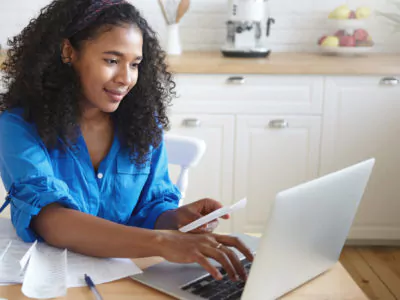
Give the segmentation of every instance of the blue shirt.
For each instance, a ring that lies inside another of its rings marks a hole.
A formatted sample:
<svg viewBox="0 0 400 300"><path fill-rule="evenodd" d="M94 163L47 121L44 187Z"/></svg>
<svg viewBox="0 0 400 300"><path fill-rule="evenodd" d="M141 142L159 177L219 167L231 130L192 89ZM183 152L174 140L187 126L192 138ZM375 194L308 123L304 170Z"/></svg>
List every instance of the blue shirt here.
<svg viewBox="0 0 400 300"><path fill-rule="evenodd" d="M181 194L175 185L171 183L168 172L168 163L164 142L156 149L151 148L151 160L139 167L130 161L127 149L121 147L116 134L109 152L100 164L98 171L94 170L83 136L79 136L75 150L58 148L50 150L45 146L38 133L34 124L26 122L22 116L22 109L14 109L1 113L0 118L0 172L5 187L9 192L9 200L11 204L11 219L18 235L26 242L31 242L39 238L30 227L31 218L38 214L43 207L52 203L58 203L65 207L103 218L117 223L133 226L152 229L159 215L167 210L177 208Z"/></svg>

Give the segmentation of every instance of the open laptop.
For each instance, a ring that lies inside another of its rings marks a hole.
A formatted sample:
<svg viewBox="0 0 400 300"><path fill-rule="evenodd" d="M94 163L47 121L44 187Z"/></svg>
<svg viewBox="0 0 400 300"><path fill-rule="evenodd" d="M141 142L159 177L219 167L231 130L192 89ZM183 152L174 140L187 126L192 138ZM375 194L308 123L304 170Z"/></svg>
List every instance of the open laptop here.
<svg viewBox="0 0 400 300"><path fill-rule="evenodd" d="M276 299L289 292L327 270L337 262L345 242L375 162L373 158L344 169L278 193L261 239L253 238L247 235L238 235L256 254L252 264L243 259L242 263L249 272L248 282L231 282L226 276L220 281L215 280L197 264L178 264L167 262L163 262L147 269L141 274L131 277L144 284L180 299L228 299L263 300ZM217 265L214 260L209 260Z"/></svg>

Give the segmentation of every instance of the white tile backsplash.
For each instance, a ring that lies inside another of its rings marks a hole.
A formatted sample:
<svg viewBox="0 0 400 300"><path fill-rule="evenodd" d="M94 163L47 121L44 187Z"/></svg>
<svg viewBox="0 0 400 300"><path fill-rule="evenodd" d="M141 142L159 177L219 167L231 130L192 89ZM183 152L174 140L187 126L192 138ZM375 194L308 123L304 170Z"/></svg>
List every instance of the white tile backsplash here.
<svg viewBox="0 0 400 300"><path fill-rule="evenodd" d="M372 9L387 10L391 7L388 0L269 0L270 14L276 19L276 23L272 28L269 42L273 51L317 51L316 42L321 35L332 33L336 30L327 23L327 14L337 6L348 3L353 10L361 5L371 7ZM225 31L226 11L228 0L193 0L188 14L182 20L180 28L183 50L218 50L224 41ZM51 2L50 0L0 0L0 43L5 46L8 37L15 35L28 23L30 18L36 15L41 7ZM389 23L379 17L372 17L367 27L376 44L374 52L400 52L400 33L394 33ZM166 28L157 0L128 0L139 8L152 26L158 33L161 41L164 45L166 33Z"/></svg>

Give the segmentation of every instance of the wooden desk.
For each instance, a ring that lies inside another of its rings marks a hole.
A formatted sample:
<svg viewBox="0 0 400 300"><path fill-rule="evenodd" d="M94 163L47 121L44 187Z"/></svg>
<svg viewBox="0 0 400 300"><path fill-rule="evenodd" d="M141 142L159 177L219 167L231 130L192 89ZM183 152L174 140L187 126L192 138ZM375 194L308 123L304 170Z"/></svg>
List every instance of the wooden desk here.
<svg viewBox="0 0 400 300"><path fill-rule="evenodd" d="M369 300L339 262L331 270L323 274L306 284L293 291L281 299L287 300L324 300ZM106 284L98 285L99 290L105 300L111 299L122 300L132 299L145 300L162 300L173 299L173 298L147 287L128 278ZM5 298L9 300L24 300L29 299L22 294L20 285L12 286L0 286L0 298ZM92 294L88 288L74 288L68 289L67 297L59 299L84 300L90 300L94 299ZM140 268L144 269L149 266L162 260L158 258L135 259L134 261Z"/></svg>

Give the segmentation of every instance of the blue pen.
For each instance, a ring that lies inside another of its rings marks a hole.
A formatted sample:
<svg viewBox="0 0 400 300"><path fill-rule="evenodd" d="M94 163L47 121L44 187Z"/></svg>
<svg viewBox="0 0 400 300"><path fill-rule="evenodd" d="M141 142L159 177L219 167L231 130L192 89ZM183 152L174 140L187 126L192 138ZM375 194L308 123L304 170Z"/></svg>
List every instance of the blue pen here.
<svg viewBox="0 0 400 300"><path fill-rule="evenodd" d="M84 274L84 278L86 282L86 283L95 296L95 299L97 300L101 300L103 299L100 294L96 288L95 284L93 282L90 277L86 274Z"/></svg>

